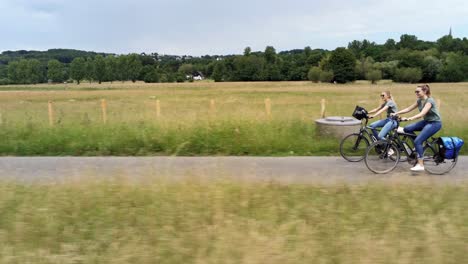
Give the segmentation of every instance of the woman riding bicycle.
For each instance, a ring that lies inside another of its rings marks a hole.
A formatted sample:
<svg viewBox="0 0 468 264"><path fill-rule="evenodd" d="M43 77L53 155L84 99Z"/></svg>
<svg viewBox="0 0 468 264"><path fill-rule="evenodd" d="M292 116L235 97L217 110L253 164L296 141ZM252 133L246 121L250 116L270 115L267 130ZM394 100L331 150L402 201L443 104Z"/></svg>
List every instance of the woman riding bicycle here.
<svg viewBox="0 0 468 264"><path fill-rule="evenodd" d="M440 113L439 112L435 100L432 98L429 85L428 84L417 86L415 92L417 100L414 104L400 111L395 113L396 115L408 113L417 107L421 113L408 118L401 118L405 121L411 121L422 117L424 119L422 120L404 127L404 132L409 133L414 133L414 131L421 131L414 141L416 151L418 158L418 163L410 170L415 171L424 171L423 154L423 148L422 143L440 130L442 126Z"/></svg>
<svg viewBox="0 0 468 264"><path fill-rule="evenodd" d="M398 111L396 103L394 101L390 91L386 91L381 93L381 98L384 102L383 104L373 110L369 111L369 114L374 114L368 117L373 118L377 116L386 111L387 113L387 118L372 123L370 126L374 135L377 140L381 140L385 138L389 131L396 127L397 123L389 117L390 115ZM382 127L381 131L377 134L376 128Z"/></svg>

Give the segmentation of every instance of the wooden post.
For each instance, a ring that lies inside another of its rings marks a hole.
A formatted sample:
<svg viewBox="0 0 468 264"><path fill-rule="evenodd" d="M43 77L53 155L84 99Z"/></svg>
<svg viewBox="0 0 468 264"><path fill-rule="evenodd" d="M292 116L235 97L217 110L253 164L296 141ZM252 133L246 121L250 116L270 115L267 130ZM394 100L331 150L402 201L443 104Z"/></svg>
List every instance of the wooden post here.
<svg viewBox="0 0 468 264"><path fill-rule="evenodd" d="M321 108L320 117L323 118L325 117L326 105L326 101L325 99L321 99Z"/></svg>
<svg viewBox="0 0 468 264"><path fill-rule="evenodd" d="M48 101L48 114L49 122L49 126L53 126L54 124L54 117L53 108L52 101Z"/></svg>
<svg viewBox="0 0 468 264"><path fill-rule="evenodd" d="M161 113L160 108L160 100L158 100L160 99L156 100L156 117L159 118Z"/></svg>
<svg viewBox="0 0 468 264"><path fill-rule="evenodd" d="M265 108L266 114L268 118L271 118L271 102L270 98L266 98L265 101Z"/></svg>
<svg viewBox="0 0 468 264"><path fill-rule="evenodd" d="M108 123L107 122L107 104L105 99L101 99L101 103L102 115L102 119L104 124Z"/></svg>
<svg viewBox="0 0 468 264"><path fill-rule="evenodd" d="M210 101L210 114L213 115L214 115L216 111L215 101L216 100L212 99Z"/></svg>

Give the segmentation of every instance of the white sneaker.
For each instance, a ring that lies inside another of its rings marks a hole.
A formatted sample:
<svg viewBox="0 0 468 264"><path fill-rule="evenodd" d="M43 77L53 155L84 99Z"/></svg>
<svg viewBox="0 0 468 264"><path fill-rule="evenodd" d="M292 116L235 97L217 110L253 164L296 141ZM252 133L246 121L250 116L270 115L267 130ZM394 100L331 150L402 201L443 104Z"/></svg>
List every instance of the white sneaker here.
<svg viewBox="0 0 468 264"><path fill-rule="evenodd" d="M404 133L404 128L402 127L398 127L397 129L397 133Z"/></svg>
<svg viewBox="0 0 468 264"><path fill-rule="evenodd" d="M423 171L425 170L423 165L422 167L420 164L418 164L410 169L412 170L410 171Z"/></svg>
<svg viewBox="0 0 468 264"><path fill-rule="evenodd" d="M388 152L388 156L392 156L394 153L394 151L391 147Z"/></svg>

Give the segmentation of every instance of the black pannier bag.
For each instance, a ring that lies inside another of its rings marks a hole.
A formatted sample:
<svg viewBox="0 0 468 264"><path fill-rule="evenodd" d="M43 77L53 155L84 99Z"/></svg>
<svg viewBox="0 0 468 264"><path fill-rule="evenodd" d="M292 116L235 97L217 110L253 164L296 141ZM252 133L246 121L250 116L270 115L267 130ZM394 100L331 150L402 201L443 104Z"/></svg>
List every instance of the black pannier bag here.
<svg viewBox="0 0 468 264"><path fill-rule="evenodd" d="M358 106L357 105L352 115L355 118L359 120L361 120L368 117L368 113L366 109L362 107Z"/></svg>

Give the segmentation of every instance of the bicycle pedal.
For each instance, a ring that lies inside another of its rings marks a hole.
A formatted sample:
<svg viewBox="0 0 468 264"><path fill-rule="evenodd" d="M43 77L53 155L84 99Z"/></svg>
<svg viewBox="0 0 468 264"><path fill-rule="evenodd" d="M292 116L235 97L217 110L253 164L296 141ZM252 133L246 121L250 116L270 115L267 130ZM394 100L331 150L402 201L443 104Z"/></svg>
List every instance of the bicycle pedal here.
<svg viewBox="0 0 468 264"><path fill-rule="evenodd" d="M415 165L417 161L417 158L415 154L414 153L410 155L407 158L407 162L411 165Z"/></svg>

